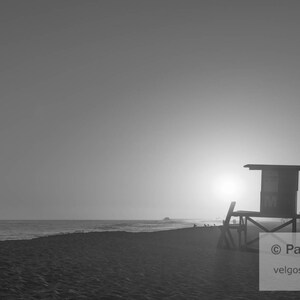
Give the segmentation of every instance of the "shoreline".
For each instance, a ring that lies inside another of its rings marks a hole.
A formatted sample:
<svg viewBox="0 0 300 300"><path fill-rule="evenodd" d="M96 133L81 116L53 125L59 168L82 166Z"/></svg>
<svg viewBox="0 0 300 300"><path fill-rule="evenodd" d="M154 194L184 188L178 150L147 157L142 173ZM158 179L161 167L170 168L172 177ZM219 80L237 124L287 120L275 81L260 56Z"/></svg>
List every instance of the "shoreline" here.
<svg viewBox="0 0 300 300"><path fill-rule="evenodd" d="M27 241L32 241L38 239L57 237L82 234L84 235L89 234L132 234L136 235L143 234L148 234L159 233L172 232L186 230L194 230L203 229L216 228L220 228L223 226L221 225L217 225L215 226L201 226L191 227L177 228L167 229L152 231L134 231L118 230L114 230L92 231L88 231L80 230L72 232L67 232L48 234L38 236L30 238L9 239L5 240L0 240L0 243L8 242Z"/></svg>
<svg viewBox="0 0 300 300"><path fill-rule="evenodd" d="M57 235L82 232L82 233L93 232L117 231L136 232L153 232L165 230L170 230L184 228L191 228L195 224L201 226L208 225L207 221L195 222L198 220L182 220L161 221L157 220L147 221L148 220L134 221L129 220L125 221L121 220L117 221L103 221L105 220L87 221L83 220L79 221L75 220L67 221L46 221L42 222L36 221L10 221L0 222L0 241L9 240L26 240L44 236ZM211 222L210 226L213 226Z"/></svg>

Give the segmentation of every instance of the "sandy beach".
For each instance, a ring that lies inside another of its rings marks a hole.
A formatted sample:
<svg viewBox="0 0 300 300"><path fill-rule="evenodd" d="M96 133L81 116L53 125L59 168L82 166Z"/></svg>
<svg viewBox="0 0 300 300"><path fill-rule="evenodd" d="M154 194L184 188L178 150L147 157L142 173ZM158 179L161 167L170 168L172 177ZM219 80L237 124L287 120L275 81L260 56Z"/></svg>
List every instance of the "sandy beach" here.
<svg viewBox="0 0 300 300"><path fill-rule="evenodd" d="M231 251L223 249L219 250L216 246L220 233L219 227L205 227L203 228L193 228L147 233L108 232L98 233L81 233L53 236L21 241L5 241L0 243L0 299L298 299L298 293L292 292L258 292L258 269L259 257L257 253Z"/></svg>

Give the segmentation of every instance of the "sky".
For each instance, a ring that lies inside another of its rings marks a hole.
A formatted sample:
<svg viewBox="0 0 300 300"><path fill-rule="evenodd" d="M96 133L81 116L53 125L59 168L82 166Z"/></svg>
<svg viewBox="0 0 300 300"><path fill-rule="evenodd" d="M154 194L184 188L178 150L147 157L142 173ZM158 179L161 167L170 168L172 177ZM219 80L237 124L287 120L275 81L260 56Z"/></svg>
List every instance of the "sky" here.
<svg viewBox="0 0 300 300"><path fill-rule="evenodd" d="M131 0L83 1L73 0L23 1L5 0L0 2L1 69L0 132L0 219L126 219L205 218L225 217L230 201L237 201L236 209L259 210L260 171L250 171L242 166L246 164L284 164L299 165L300 62L300 1L252 1Z"/></svg>

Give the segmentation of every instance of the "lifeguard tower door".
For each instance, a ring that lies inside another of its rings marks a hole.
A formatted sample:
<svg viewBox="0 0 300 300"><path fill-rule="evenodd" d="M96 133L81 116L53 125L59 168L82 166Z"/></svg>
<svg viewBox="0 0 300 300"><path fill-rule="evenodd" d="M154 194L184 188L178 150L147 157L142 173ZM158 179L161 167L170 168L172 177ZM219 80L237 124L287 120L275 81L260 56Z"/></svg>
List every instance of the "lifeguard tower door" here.
<svg viewBox="0 0 300 300"><path fill-rule="evenodd" d="M297 202L298 180L298 170L288 169L274 169L272 170L268 169L266 170L262 170L261 201L260 210L263 215L266 215L282 217L291 217L295 216L297 209Z"/></svg>

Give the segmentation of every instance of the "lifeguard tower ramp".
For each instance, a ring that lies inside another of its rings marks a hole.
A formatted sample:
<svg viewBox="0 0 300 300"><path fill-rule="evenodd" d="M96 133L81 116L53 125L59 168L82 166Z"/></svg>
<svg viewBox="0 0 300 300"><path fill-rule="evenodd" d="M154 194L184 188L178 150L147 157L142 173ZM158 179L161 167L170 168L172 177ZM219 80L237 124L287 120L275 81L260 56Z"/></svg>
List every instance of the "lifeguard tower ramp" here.
<svg viewBox="0 0 300 300"><path fill-rule="evenodd" d="M288 165L274 165L248 164L244 166L250 170L258 170L262 171L261 181L260 204L260 211L234 211L235 202L231 203L226 217L221 228L221 235L218 242L218 248L244 249L249 250L254 243L258 241L258 237L249 239L248 234L248 226L249 222L256 226L263 232L276 232L287 226L291 227L292 232L297 232L297 220L300 216L297 212L298 175L300 166ZM260 218L284 219L286 221L275 228L269 229L258 221L256 221ZM238 217L239 221L236 225L230 222L232 217ZM234 230L237 234L237 240L233 234Z"/></svg>

